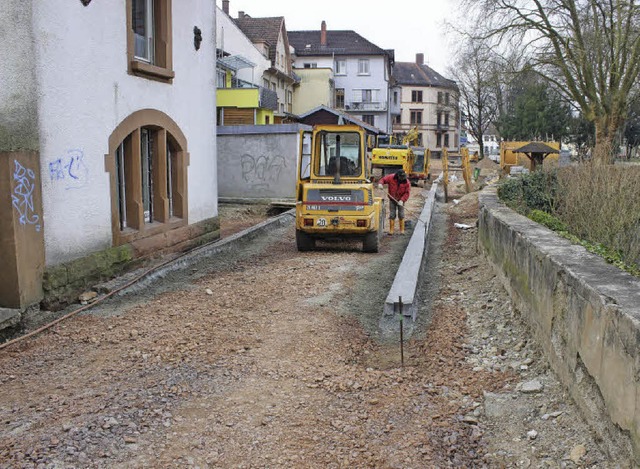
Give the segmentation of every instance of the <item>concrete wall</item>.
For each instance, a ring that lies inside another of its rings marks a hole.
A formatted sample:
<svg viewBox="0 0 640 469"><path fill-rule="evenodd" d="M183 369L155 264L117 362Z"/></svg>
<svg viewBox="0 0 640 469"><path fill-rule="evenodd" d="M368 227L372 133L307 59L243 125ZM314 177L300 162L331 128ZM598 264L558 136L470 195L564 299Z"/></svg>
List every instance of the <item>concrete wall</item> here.
<svg viewBox="0 0 640 469"><path fill-rule="evenodd" d="M31 19L33 2L25 2L21 0L3 0L0 4L0 75L0 151L23 150L38 150L37 105L37 93Z"/></svg>
<svg viewBox="0 0 640 469"><path fill-rule="evenodd" d="M559 237L549 230L512 211L498 201L495 188L483 190L480 197L479 236L480 247L501 273L516 306L529 324L537 342L543 347L553 369L567 388L586 419L603 440L610 454L624 465L637 467L640 462L640 280L606 263L602 259Z"/></svg>
<svg viewBox="0 0 640 469"><path fill-rule="evenodd" d="M299 151L299 130L311 130L311 127L297 124L286 124L284 125L256 126L218 126L218 177L219 197L223 198L256 200L294 198L295 194L297 159Z"/></svg>
<svg viewBox="0 0 640 469"><path fill-rule="evenodd" d="M174 120L186 137L190 159L188 170L189 199L188 216L189 224L217 216L215 108L215 3L208 0L172 1L173 63L174 81L168 84L128 74L127 53L126 0L93 1L86 8L78 1L48 0L25 3L32 6L35 49L35 63L38 88L39 131L44 213L46 220L45 241L47 266L63 263L112 246L110 177L105 170L105 156L108 152L108 138L119 123L136 111L149 108L164 112ZM194 49L193 26L202 29L203 41L199 50ZM74 177L50 168L74 166ZM0 16L2 24L7 24L12 19ZM17 74L10 80L22 80Z"/></svg>

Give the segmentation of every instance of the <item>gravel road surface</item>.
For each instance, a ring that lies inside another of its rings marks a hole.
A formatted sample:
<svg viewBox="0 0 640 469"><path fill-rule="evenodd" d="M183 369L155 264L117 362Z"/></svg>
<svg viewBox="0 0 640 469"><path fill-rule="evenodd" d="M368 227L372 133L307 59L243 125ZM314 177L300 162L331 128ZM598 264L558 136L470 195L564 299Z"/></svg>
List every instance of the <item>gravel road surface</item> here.
<svg viewBox="0 0 640 469"><path fill-rule="evenodd" d="M11 467L189 467L254 468L613 467L552 374L493 271L476 250L477 197L459 194L459 203L438 204L418 321L404 345L404 368L401 364L399 339L381 340L378 327L383 304L409 236L386 236L379 254L364 254L356 243L320 244L317 251L302 254L296 251L292 224L234 252L204 260L169 275L143 291L106 302L39 335L0 351L0 468ZM248 218L261 215L239 210L222 212L225 235L245 225ZM415 189L408 208L419 213L424 197ZM469 224L472 229L456 229L454 223Z"/></svg>

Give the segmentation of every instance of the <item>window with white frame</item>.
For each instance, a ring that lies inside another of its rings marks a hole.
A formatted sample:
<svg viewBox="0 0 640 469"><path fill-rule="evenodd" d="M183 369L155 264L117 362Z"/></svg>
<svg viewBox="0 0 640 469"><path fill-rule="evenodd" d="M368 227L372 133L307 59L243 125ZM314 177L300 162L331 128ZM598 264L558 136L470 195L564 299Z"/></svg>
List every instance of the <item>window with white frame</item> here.
<svg viewBox="0 0 640 469"><path fill-rule="evenodd" d="M219 68L216 72L217 78L217 88L226 88L226 78L227 74L225 70L221 70Z"/></svg>
<svg viewBox="0 0 640 469"><path fill-rule="evenodd" d="M369 59L359 59L358 62L358 75L370 75Z"/></svg>
<svg viewBox="0 0 640 469"><path fill-rule="evenodd" d="M336 59L335 64L335 74L338 75L346 75L347 73L347 63L345 59Z"/></svg>
<svg viewBox="0 0 640 469"><path fill-rule="evenodd" d="M154 0L132 0L132 26L135 40L134 45L134 58L150 63L154 62Z"/></svg>

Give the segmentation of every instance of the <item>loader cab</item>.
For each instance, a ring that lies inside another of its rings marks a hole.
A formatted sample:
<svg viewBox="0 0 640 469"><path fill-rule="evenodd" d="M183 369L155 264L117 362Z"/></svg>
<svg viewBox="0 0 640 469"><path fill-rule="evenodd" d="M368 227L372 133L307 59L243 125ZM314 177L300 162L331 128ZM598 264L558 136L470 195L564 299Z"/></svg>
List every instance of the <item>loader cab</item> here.
<svg viewBox="0 0 640 469"><path fill-rule="evenodd" d="M363 133L356 128L351 129L324 129L314 132L313 144L314 146L312 166L312 171L316 178L333 178L338 184L342 178L353 178L362 179L364 175L364 148Z"/></svg>

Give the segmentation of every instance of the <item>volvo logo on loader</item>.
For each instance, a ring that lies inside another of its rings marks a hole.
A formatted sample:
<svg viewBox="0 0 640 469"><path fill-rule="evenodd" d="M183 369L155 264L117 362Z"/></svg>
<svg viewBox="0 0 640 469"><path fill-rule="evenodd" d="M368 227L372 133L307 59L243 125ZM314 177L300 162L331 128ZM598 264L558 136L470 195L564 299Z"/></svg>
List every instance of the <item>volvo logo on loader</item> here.
<svg viewBox="0 0 640 469"><path fill-rule="evenodd" d="M343 202L347 202L352 200L351 196L321 196L321 200L324 201Z"/></svg>

